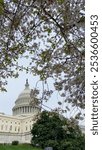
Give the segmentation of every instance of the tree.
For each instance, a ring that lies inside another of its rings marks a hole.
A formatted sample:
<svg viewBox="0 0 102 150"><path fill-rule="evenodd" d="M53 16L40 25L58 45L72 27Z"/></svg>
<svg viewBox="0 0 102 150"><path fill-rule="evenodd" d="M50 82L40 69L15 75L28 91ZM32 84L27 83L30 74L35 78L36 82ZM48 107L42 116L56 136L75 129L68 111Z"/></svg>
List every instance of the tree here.
<svg viewBox="0 0 102 150"><path fill-rule="evenodd" d="M75 121L76 120L67 120L67 119L63 117L58 115L57 113L53 112L49 112L43 111L40 116L40 117L35 124L34 124L31 132L33 136L32 139L32 143L34 146L38 145L42 147L43 148L48 146L52 146L54 149L55 150L74 150L83 150L85 149L84 136L81 131L78 125Z"/></svg>
<svg viewBox="0 0 102 150"><path fill-rule="evenodd" d="M0 57L0 67L1 85L1 89L5 89L4 88L3 84L5 84L6 77L12 77L10 76L18 77L18 70L24 69L28 71L32 72L33 75L38 75L45 85L47 84L48 78L52 78L54 82L55 91L56 89L60 95L60 96L64 98L64 103L70 104L73 108L77 108L81 115L81 111L85 106L85 101L84 66L85 62L84 49L84 25L85 21L84 12L84 0L39 0L18 0L20 1L14 0L4 0L6 1L0 0L0 7L1 8L0 15L0 52L1 50ZM24 57L24 52L28 52L28 58L30 55L31 61L29 65L27 69L23 66L18 66L17 62L18 56ZM43 96L41 100L48 99L52 92L49 87L49 89L43 91ZM71 110L70 109L67 104L65 111ZM78 114L76 118L81 117ZM59 104L61 105L62 103L60 100Z"/></svg>

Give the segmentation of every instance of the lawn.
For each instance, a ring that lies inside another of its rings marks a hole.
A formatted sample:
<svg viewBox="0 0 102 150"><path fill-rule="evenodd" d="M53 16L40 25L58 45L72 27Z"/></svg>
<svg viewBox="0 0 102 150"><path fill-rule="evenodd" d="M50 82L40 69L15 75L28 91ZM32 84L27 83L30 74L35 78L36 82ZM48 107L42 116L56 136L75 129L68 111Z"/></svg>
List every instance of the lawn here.
<svg viewBox="0 0 102 150"><path fill-rule="evenodd" d="M40 150L42 149L32 147L31 145L0 145L0 150Z"/></svg>

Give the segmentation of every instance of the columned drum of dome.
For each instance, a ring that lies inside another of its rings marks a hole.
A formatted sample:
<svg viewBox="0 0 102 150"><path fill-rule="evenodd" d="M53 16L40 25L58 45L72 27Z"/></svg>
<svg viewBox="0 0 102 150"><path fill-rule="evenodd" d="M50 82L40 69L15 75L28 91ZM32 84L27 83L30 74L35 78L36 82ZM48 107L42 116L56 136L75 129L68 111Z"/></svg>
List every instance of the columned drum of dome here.
<svg viewBox="0 0 102 150"><path fill-rule="evenodd" d="M18 97L16 101L15 100L15 105L12 110L13 112L13 114L14 116L19 115L26 115L26 116L34 113L38 113L39 109L37 106L32 106L31 103L32 100L30 96L31 90L29 87L28 78L26 81L25 88Z"/></svg>

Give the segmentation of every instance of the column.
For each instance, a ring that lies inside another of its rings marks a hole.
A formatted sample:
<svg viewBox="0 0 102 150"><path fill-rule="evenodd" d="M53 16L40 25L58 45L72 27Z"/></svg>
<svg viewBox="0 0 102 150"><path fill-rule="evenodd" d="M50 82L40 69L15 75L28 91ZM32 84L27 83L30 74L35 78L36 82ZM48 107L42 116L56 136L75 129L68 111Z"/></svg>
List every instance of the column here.
<svg viewBox="0 0 102 150"><path fill-rule="evenodd" d="M20 115L21 113L21 106L20 108Z"/></svg>
<svg viewBox="0 0 102 150"><path fill-rule="evenodd" d="M23 111L22 106L21 108L21 114Z"/></svg>
<svg viewBox="0 0 102 150"><path fill-rule="evenodd" d="M33 108L33 113L34 111L34 106Z"/></svg>
<svg viewBox="0 0 102 150"><path fill-rule="evenodd" d="M25 108L25 113L27 113L26 109L26 105Z"/></svg>
<svg viewBox="0 0 102 150"><path fill-rule="evenodd" d="M24 114L25 112L25 105L24 107Z"/></svg>
<svg viewBox="0 0 102 150"><path fill-rule="evenodd" d="M18 115L19 113L19 107L18 109Z"/></svg>
<svg viewBox="0 0 102 150"><path fill-rule="evenodd" d="M20 108L18 108L19 112L20 115Z"/></svg>
<svg viewBox="0 0 102 150"><path fill-rule="evenodd" d="M31 113L32 111L32 105L31 107Z"/></svg>

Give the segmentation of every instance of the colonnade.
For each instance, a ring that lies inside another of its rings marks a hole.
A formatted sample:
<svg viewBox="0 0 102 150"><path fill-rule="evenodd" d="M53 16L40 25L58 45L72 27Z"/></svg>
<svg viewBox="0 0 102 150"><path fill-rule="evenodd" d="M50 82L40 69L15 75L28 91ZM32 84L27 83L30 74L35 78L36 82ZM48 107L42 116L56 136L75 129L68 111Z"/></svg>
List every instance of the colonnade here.
<svg viewBox="0 0 102 150"><path fill-rule="evenodd" d="M13 115L24 114L29 113L33 113L34 112L36 108L31 106L24 106L16 108L13 110Z"/></svg>

